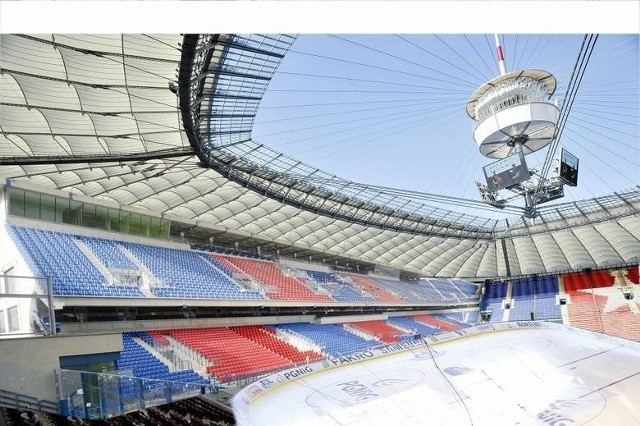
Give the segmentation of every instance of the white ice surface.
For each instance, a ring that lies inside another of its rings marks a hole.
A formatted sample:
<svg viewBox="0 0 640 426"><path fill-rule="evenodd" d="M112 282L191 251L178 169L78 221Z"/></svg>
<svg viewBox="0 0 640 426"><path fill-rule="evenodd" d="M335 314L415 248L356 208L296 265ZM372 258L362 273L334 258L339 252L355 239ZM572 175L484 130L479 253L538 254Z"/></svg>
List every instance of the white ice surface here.
<svg viewBox="0 0 640 426"><path fill-rule="evenodd" d="M303 426L440 425L525 425L572 426L579 425L640 426L640 344L561 326L546 328L526 328L490 332L432 344L360 362L353 362L306 374L289 381L280 380L273 386L255 395L245 404L234 403L238 426Z"/></svg>

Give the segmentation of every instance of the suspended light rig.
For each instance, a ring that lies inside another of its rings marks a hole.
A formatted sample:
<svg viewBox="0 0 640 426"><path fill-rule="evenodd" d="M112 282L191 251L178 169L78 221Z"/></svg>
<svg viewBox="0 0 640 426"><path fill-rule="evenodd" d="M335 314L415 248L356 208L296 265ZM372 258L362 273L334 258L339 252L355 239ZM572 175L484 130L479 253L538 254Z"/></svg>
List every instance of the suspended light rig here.
<svg viewBox="0 0 640 426"><path fill-rule="evenodd" d="M469 98L466 109L468 115L476 122L473 135L482 155L496 161L483 167L486 183L476 182L483 202L499 208L505 208L512 199L524 198L525 208L524 217L536 217L536 205L564 197L564 184L575 186L577 182L578 159L563 149L555 167L556 175L546 179L537 168L527 166L526 156L542 149L551 143L558 134L558 128L561 111L558 100L552 97L556 89L556 79L551 73L541 70L529 69L507 72L498 34L495 38L500 75L480 86Z"/></svg>

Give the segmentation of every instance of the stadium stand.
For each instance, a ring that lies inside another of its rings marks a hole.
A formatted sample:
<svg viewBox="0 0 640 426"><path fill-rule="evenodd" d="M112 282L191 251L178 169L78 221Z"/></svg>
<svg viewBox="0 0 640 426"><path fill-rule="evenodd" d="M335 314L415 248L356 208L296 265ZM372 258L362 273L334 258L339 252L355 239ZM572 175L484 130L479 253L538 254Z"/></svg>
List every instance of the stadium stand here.
<svg viewBox="0 0 640 426"><path fill-rule="evenodd" d="M309 351L300 351L288 344L278 340L272 330L265 327L253 326L244 327L227 327L169 330L163 332L178 340L199 353L207 359L209 363L208 372L223 382L248 376L254 376L293 366L300 363L322 358L320 354L315 354Z"/></svg>
<svg viewBox="0 0 640 426"><path fill-rule="evenodd" d="M393 325L412 332L413 334L428 335L438 333L442 331L437 327L422 323L415 320L410 317L394 317L388 319L388 322Z"/></svg>
<svg viewBox="0 0 640 426"><path fill-rule="evenodd" d="M255 257L249 258L183 249L89 237L17 226L8 226L9 231L29 262L36 275L52 277L55 295L115 297L145 297L195 299L241 300L283 300L333 302L371 302L375 301L401 303L444 302L467 299L469 295L457 289L462 287L475 293L475 285L459 280L455 286L450 280L429 280L397 281L354 274L342 274L305 270L295 270L301 277L287 275L272 261ZM246 286L242 281L249 277L252 285ZM438 290L438 286L443 286L443 291Z"/></svg>
<svg viewBox="0 0 640 426"><path fill-rule="evenodd" d="M117 286L107 285L106 279L75 243L73 235L24 227L7 226L10 234L16 242L36 276L50 277L52 281L54 294L59 295L120 297L145 297L137 286Z"/></svg>
<svg viewBox="0 0 640 426"><path fill-rule="evenodd" d="M275 331L272 327L264 326L244 326L242 327L232 327L233 331L265 347L265 348L275 352L289 359L295 364L306 363L322 359L322 354L309 350L301 351L288 343L281 340L277 337Z"/></svg>
<svg viewBox="0 0 640 426"><path fill-rule="evenodd" d="M371 321L365 321L346 323L345 326L361 330L373 336L377 339L384 343L391 343L400 341L402 335L406 335L407 333L380 320L375 320Z"/></svg>
<svg viewBox="0 0 640 426"><path fill-rule="evenodd" d="M125 256L119 248L116 241L87 237L79 237L79 239L85 243L96 255L103 264L108 268L113 268L129 270L137 270L138 268L132 261Z"/></svg>
<svg viewBox="0 0 640 426"><path fill-rule="evenodd" d="M265 299L262 295L256 292L246 291L242 289L225 274L208 264L206 260L198 253L193 251L151 246L131 243L125 243L126 248L140 260L153 274L163 282L166 287L160 287L152 288L153 294L159 297L182 298L243 299Z"/></svg>
<svg viewBox="0 0 640 426"><path fill-rule="evenodd" d="M425 301L440 302L446 299L447 297L436 289L427 280L415 280L410 282L402 281L397 281L379 278L371 279L389 292L394 294L406 301L413 302Z"/></svg>
<svg viewBox="0 0 640 426"><path fill-rule="evenodd" d="M172 381L184 383L209 384L209 380L202 377L192 370L176 371L170 372L168 367L133 339L140 338L148 342L154 341L149 335L143 332L128 332L123 334L123 350L117 363L118 369L122 371L132 370L135 377L147 378L168 381Z"/></svg>
<svg viewBox="0 0 640 426"><path fill-rule="evenodd" d="M458 279L451 279L450 281L465 297L470 298L477 298L478 286L471 282Z"/></svg>
<svg viewBox="0 0 640 426"><path fill-rule="evenodd" d="M411 318L424 324L430 326L435 327L442 331L453 331L462 328L462 327L458 325L434 316L426 315L418 315L410 317Z"/></svg>
<svg viewBox="0 0 640 426"><path fill-rule="evenodd" d="M276 328L301 337L313 343L322 348L323 353L329 356L338 356L347 354L377 346L381 344L378 340L372 339L365 339L350 332L341 325L333 324L325 324L321 325L302 323L277 325Z"/></svg>
<svg viewBox="0 0 640 426"><path fill-rule="evenodd" d="M637 285L634 281L634 269L637 275L637 267L621 271L611 271L605 270L587 271L562 275L565 292L568 296L567 310L570 324L593 331L606 333L633 340L640 340L640 306L636 298L631 296L638 292Z"/></svg>
<svg viewBox="0 0 640 426"><path fill-rule="evenodd" d="M255 379L267 373L424 334L452 331L478 322L479 286L452 276L510 280L487 283L479 309L492 311L491 321L535 319L551 320L640 341L639 269L589 270L638 261L638 189L536 210L541 219L516 221L469 216L431 207L405 193L379 192L310 167L251 139L253 120L267 85L295 38L291 35L97 35L5 34L2 38L2 159L2 221L20 253L4 253L14 245L0 235L4 278L0 276L0 332L4 348L45 348L48 356L3 357L7 373L0 388L18 383L30 403L78 409L89 417L104 407L97 384L123 385L106 390L125 415L91 424L162 425L233 425L230 414L198 397L156 407L143 406L168 401L173 397L141 398L154 384L137 378L204 385L239 378ZM56 418L37 411L17 398L19 410L0 409L0 424L90 424L78 418ZM336 264L334 273L283 267L286 261L262 255L261 251ZM163 356L183 348L197 355L197 369ZM38 388L66 361L68 393L61 395L62 381L49 380L49 389ZM31 288L51 279L54 295L31 294ZM94 380L108 378L115 365L127 382ZM586 268L563 276L515 277L510 275L547 274ZM354 316L381 318L381 311L393 317L385 321L357 321ZM269 322L273 319L300 322L274 325L231 325ZM440 276L409 281L399 278L421 273ZM30 278L28 291L21 290L14 278ZM34 357L49 369L30 372ZM351 323L316 325L326 319ZM446 313L400 316L433 310ZM22 333L52 336L23 339ZM235 248L212 246L215 241Z"/></svg>
<svg viewBox="0 0 640 426"><path fill-rule="evenodd" d="M309 278L308 279L318 283L323 288L330 292L332 298L337 301L363 301L374 301L375 298L361 289L344 280L337 274L325 272L305 270L305 272Z"/></svg>
<svg viewBox="0 0 640 426"><path fill-rule="evenodd" d="M431 316L437 318L452 324L458 325L460 327L467 327L476 323L474 322L476 321L468 322L464 320L464 314L461 312L452 312L448 313L433 314ZM477 321L477 312L476 310L475 315Z"/></svg>
<svg viewBox="0 0 640 426"><path fill-rule="evenodd" d="M498 322L503 321L504 312L503 301L507 295L508 283L501 281L492 281L494 282L486 283L485 292L480 305L480 311L492 311L491 315L490 322Z"/></svg>
<svg viewBox="0 0 640 426"><path fill-rule="evenodd" d="M557 320L561 318L561 309L556 297L558 293L558 283L555 277L548 276L536 277L538 276L512 280L512 303L509 315L509 320L513 321L522 320L531 320L533 314L533 319L555 319Z"/></svg>
<svg viewBox="0 0 640 426"><path fill-rule="evenodd" d="M361 275L341 273L340 275L348 281L352 282L366 292L372 295L380 302L401 302L404 300L381 286L375 281L367 277Z"/></svg>
<svg viewBox="0 0 640 426"><path fill-rule="evenodd" d="M288 300L296 300L300 301L304 300L326 302L331 300L330 296L316 294L311 291L305 284L293 277L286 276L275 264L270 261L212 254L215 259L224 266L234 266L267 286L267 294L271 299Z"/></svg>

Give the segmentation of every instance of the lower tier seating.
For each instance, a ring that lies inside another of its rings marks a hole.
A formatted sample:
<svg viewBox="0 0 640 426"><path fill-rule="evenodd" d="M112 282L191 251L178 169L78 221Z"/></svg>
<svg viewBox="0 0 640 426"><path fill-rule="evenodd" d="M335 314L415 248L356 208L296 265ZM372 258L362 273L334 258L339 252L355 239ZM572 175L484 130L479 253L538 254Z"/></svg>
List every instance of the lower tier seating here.
<svg viewBox="0 0 640 426"><path fill-rule="evenodd" d="M140 332L123 333L123 350L117 363L118 370L132 370L135 377L146 378L186 383L206 384L210 382L192 370L170 372L168 367L151 353L144 348L134 340L134 337L139 337L147 341L153 340L146 333Z"/></svg>
<svg viewBox="0 0 640 426"><path fill-rule="evenodd" d="M167 330L168 334L199 353L209 361L208 372L224 382L247 376L263 374L293 366L309 358L319 359L319 354L315 356L311 354L299 351L287 344L274 342L273 334L257 326L247 326L245 327L226 327Z"/></svg>
<svg viewBox="0 0 640 426"><path fill-rule="evenodd" d="M365 339L350 332L340 325L332 324L321 325L304 323L289 324L277 325L276 327L287 332L292 333L306 339L322 348L324 354L331 356L337 356L344 355L381 345L379 341L372 339Z"/></svg>
<svg viewBox="0 0 640 426"><path fill-rule="evenodd" d="M377 321L366 321L347 323L347 325L353 328L361 330L374 336L382 342L385 343L391 343L401 341L401 335L405 335L407 333L384 322L379 320Z"/></svg>

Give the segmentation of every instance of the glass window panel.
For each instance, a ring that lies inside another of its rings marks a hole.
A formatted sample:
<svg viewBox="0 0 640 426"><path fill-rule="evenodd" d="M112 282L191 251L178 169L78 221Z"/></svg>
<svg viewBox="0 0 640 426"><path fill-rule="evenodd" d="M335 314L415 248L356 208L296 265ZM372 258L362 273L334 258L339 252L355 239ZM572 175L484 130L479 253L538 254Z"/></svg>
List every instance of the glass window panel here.
<svg viewBox="0 0 640 426"><path fill-rule="evenodd" d="M116 232L120 232L119 210L113 209L109 209L108 211L109 229L112 231Z"/></svg>
<svg viewBox="0 0 640 426"><path fill-rule="evenodd" d="M5 312L4 310L0 310L0 333L6 333L6 325Z"/></svg>
<svg viewBox="0 0 640 426"><path fill-rule="evenodd" d="M119 220L119 226L120 232L125 233L129 233L130 231L130 222L131 216L130 212L120 211Z"/></svg>
<svg viewBox="0 0 640 426"><path fill-rule="evenodd" d="M150 236L154 238L160 238L161 236L161 219L159 218L152 217L151 220L151 229Z"/></svg>
<svg viewBox="0 0 640 426"><path fill-rule="evenodd" d="M11 267L4 271L4 285L5 283L4 289L6 293L13 294L17 294L17 287L16 278L13 276L15 273L14 267Z"/></svg>
<svg viewBox="0 0 640 426"><path fill-rule="evenodd" d="M55 196L44 194L42 194L40 198L40 218L44 220L51 221L55 221Z"/></svg>
<svg viewBox="0 0 640 426"><path fill-rule="evenodd" d="M163 220L162 223L162 231L161 238L166 239L168 240L170 235L170 228L171 222L167 220Z"/></svg>
<svg viewBox="0 0 640 426"><path fill-rule="evenodd" d="M9 213L10 215L21 216L25 216L25 191L13 188L10 188L9 193L9 208L10 206Z"/></svg>
<svg viewBox="0 0 640 426"><path fill-rule="evenodd" d="M140 235L141 229L140 219L141 219L140 215L135 213L131 213L131 216L129 229L129 233L135 235Z"/></svg>
<svg viewBox="0 0 640 426"><path fill-rule="evenodd" d="M95 206L93 205L84 204L83 207L83 224L81 225L88 227L95 227L95 219L96 213Z"/></svg>
<svg viewBox="0 0 640 426"><path fill-rule="evenodd" d="M66 219L68 216L70 201L68 198L64 198L56 197L55 204L55 222L66 223Z"/></svg>
<svg viewBox="0 0 640 426"><path fill-rule="evenodd" d="M148 216L141 216L141 235L144 236L150 236L150 228L151 218Z"/></svg>
<svg viewBox="0 0 640 426"><path fill-rule="evenodd" d="M40 217L40 194L29 192L25 192L25 217L37 219L41 218Z"/></svg>
<svg viewBox="0 0 640 426"><path fill-rule="evenodd" d="M105 207L100 206L96 206L96 209L95 228L107 230L108 213L108 209Z"/></svg>
<svg viewBox="0 0 640 426"><path fill-rule="evenodd" d="M18 331L19 331L19 321L18 306L12 306L14 307L10 307L7 311L8 315L8 324L9 332Z"/></svg>
<svg viewBox="0 0 640 426"><path fill-rule="evenodd" d="M82 225L83 222L82 217L82 203L74 200L69 200L69 207L66 213L63 214L63 222L66 223L76 225Z"/></svg>

